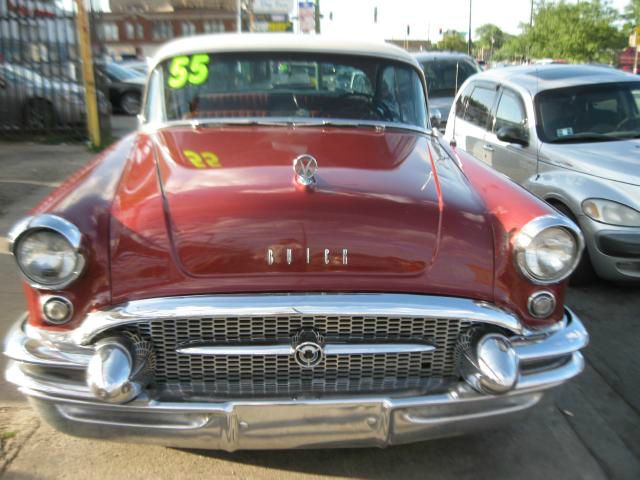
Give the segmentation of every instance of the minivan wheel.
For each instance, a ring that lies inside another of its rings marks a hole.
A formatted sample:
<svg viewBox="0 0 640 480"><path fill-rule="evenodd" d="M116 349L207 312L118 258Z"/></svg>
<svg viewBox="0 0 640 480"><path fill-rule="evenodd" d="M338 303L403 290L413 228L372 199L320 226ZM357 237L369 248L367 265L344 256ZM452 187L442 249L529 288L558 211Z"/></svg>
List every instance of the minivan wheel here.
<svg viewBox="0 0 640 480"><path fill-rule="evenodd" d="M576 286L586 285L593 282L597 278L591 262L587 248L584 248L581 258L575 270L570 277L570 284ZM579 224L575 216L565 205L558 203L552 203L553 206L563 214L573 221L579 228Z"/></svg>
<svg viewBox="0 0 640 480"><path fill-rule="evenodd" d="M121 97L120 102L120 106L124 112L128 115L137 115L140 111L141 106L141 102L140 95L134 92L127 92Z"/></svg>

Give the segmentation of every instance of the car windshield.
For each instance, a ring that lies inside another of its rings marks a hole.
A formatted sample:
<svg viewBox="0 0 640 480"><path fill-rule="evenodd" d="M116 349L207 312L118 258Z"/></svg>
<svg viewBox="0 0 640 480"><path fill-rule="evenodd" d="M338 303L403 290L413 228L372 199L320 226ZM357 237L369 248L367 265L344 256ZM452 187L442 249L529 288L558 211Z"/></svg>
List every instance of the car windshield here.
<svg viewBox="0 0 640 480"><path fill-rule="evenodd" d="M319 54L302 54L271 53L267 54L202 54L174 57L162 63L155 69L150 82L146 115L149 120L163 120L251 118L265 122L278 118L301 123L326 120L355 121L361 124L394 123L423 128L427 126L426 104L423 85L417 71L409 65L377 58Z"/></svg>
<svg viewBox="0 0 640 480"><path fill-rule="evenodd" d="M544 91L535 98L538 118L538 134L543 141L554 143L581 143L620 140L640 137L640 83L628 83L604 84L582 86Z"/></svg>
<svg viewBox="0 0 640 480"><path fill-rule="evenodd" d="M106 66L107 73L119 81L124 81L132 79L144 78L144 74L131 68L127 68L113 63L111 63Z"/></svg>
<svg viewBox="0 0 640 480"><path fill-rule="evenodd" d="M468 78L479 71L478 67L471 62L466 60L433 58L429 60L421 60L420 63L426 77L428 88L428 93L430 98L446 97L453 97L457 92L457 90L464 82Z"/></svg>

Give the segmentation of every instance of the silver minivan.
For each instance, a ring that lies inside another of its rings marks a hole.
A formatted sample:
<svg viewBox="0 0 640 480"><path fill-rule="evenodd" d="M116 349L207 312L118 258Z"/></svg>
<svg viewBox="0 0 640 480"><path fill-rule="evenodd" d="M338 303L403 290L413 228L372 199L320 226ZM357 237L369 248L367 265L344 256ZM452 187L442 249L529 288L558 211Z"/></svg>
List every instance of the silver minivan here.
<svg viewBox="0 0 640 480"><path fill-rule="evenodd" d="M578 223L584 233L587 249L573 278L576 283L587 281L596 272L601 278L622 281L640 281L640 78L610 68L584 65L549 65L517 67L490 70L471 77L460 89L448 119L445 137L548 202ZM550 245L541 248L554 248Z"/></svg>

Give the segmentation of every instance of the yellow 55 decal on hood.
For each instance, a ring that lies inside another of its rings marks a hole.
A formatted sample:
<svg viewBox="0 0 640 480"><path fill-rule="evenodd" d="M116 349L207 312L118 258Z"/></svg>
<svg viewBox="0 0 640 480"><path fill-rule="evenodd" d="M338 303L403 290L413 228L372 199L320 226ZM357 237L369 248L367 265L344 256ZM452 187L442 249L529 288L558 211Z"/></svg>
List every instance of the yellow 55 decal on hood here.
<svg viewBox="0 0 640 480"><path fill-rule="evenodd" d="M209 55L205 54L195 54L191 56L178 56L173 58L169 67L169 71L168 86L173 89L179 89L184 87L188 84L193 85L200 85L206 82L209 72L208 68L209 60Z"/></svg>

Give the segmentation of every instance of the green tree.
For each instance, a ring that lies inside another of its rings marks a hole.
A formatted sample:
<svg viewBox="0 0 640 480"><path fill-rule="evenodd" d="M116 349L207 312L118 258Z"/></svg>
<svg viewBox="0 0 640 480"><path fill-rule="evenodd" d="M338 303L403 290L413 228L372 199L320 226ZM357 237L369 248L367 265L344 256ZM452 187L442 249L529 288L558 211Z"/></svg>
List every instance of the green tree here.
<svg viewBox="0 0 640 480"><path fill-rule="evenodd" d="M627 35L615 26L621 17L608 1L602 0L583 1L575 4L562 0L557 3L540 2L536 11L532 28L526 28L523 37L525 43L529 48L529 58L542 58L547 57L579 62L600 62L607 63L613 60L618 51L625 47Z"/></svg>
<svg viewBox="0 0 640 480"><path fill-rule="evenodd" d="M486 24L477 28L475 32L478 39L476 42L476 48L482 48L486 50L497 50L501 48L505 41L505 33L497 26L493 24Z"/></svg>
<svg viewBox="0 0 640 480"><path fill-rule="evenodd" d="M443 33L442 39L437 43L438 50L456 51L463 52L467 52L467 42L464 38L463 34L454 30L448 30Z"/></svg>
<svg viewBox="0 0 640 480"><path fill-rule="evenodd" d="M629 30L634 27L640 26L640 0L631 0L624 9L623 18L626 22L626 29Z"/></svg>
<svg viewBox="0 0 640 480"><path fill-rule="evenodd" d="M501 48L494 53L493 59L497 60L522 61L528 57L529 47L527 40L527 36L523 34L524 35L511 36L505 41Z"/></svg>

